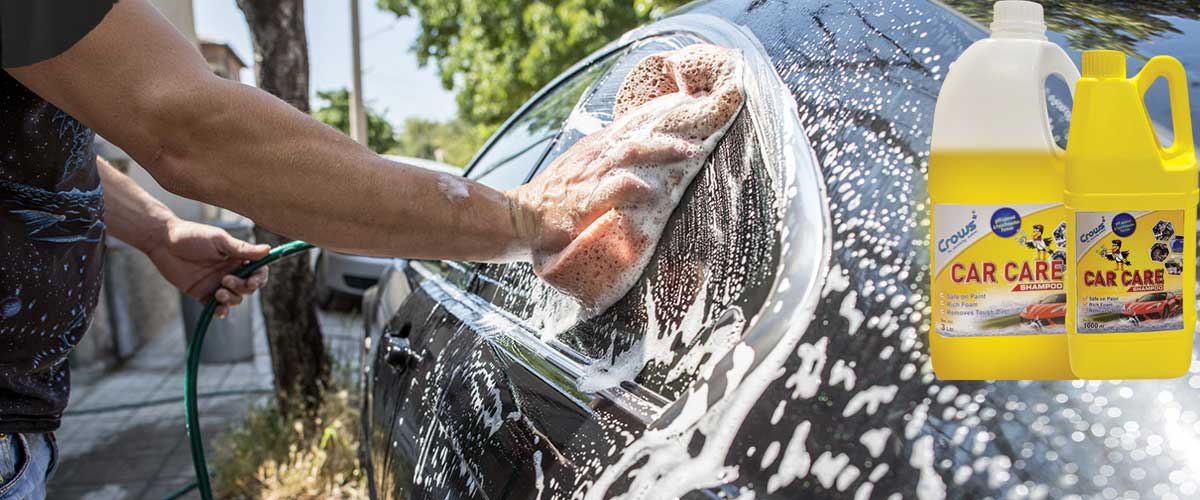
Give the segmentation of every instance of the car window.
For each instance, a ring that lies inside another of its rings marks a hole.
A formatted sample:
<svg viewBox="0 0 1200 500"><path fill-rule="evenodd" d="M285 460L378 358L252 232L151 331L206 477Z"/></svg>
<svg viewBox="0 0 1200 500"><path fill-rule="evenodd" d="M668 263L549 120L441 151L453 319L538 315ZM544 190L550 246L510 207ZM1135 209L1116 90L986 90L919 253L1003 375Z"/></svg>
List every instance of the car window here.
<svg viewBox="0 0 1200 500"><path fill-rule="evenodd" d="M1054 294L1047 297L1040 302L1043 304L1052 304L1065 303L1066 298L1065 294Z"/></svg>
<svg viewBox="0 0 1200 500"><path fill-rule="evenodd" d="M468 177L496 189L509 189L523 184L531 172L549 148L584 91L612 65L615 57L601 59L562 82L526 111L508 127L502 130L486 151L470 168Z"/></svg>
<svg viewBox="0 0 1200 500"><path fill-rule="evenodd" d="M556 138L550 151L538 167L539 172L581 138L611 122L613 118L612 113L617 93L626 75L647 55L676 49L701 42L698 38L684 34L654 37L636 42L621 53L619 57L614 57L609 69L574 107L560 134Z"/></svg>
<svg viewBox="0 0 1200 500"><path fill-rule="evenodd" d="M509 126L501 130L481 156L468 167L467 177L496 189L509 189L523 184L557 136L573 107L585 90L610 67L615 58L602 58L559 84L526 110ZM457 286L465 288L468 283L468 276L473 268L471 264L452 261L426 261L427 268L441 275Z"/></svg>
<svg viewBox="0 0 1200 500"><path fill-rule="evenodd" d="M576 304L538 279L528 264L483 265L478 272L478 294L521 319L550 346L586 365L584 374L576 383L590 393L632 378L644 389L666 401L674 400L698 374L714 365L741 337L747 321L759 311L772 280L779 249L774 219L775 191L757 146L753 117L744 112L735 121L670 218L655 253L642 277L627 295L601 315L582 322ZM647 55L700 42L689 35L668 35L645 40L627 47L609 71L585 92L538 168L543 168L583 136L611 122L612 104L626 73Z"/></svg>

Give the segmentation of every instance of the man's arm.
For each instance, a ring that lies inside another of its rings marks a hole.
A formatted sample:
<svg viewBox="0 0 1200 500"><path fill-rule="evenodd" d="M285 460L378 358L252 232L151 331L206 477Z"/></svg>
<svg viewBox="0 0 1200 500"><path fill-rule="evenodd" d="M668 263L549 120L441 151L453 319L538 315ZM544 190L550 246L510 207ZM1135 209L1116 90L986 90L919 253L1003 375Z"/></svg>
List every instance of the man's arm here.
<svg viewBox="0 0 1200 500"><path fill-rule="evenodd" d="M96 158L104 191L105 219L109 234L131 245L147 255L166 279L182 291L199 300L214 296L221 304L216 313L223 317L230 307L238 305L244 296L260 288L267 280L267 268L263 268L247 279L241 279L228 274L248 260L256 260L265 256L269 250L268 245L255 245L236 239L220 228L181 220L167 207L147 193L130 178L113 167L101 158Z"/></svg>
<svg viewBox="0 0 1200 500"><path fill-rule="evenodd" d="M648 100L634 112L573 145L530 184L503 193L460 178L389 162L335 131L260 90L215 77L195 49L144 0L124 0L118 3L99 26L68 51L47 61L8 71L21 82L127 151L172 192L234 210L279 233L327 247L359 253L419 258L485 261L534 260L535 272L587 304L597 305L621 291L593 283L606 280L627 288L646 263L664 221L642 224L666 213L682 196L681 160L705 152L696 144L722 131L741 104L740 87L734 83L718 93L711 78L726 73L712 66L686 64L691 70L674 73L678 92ZM705 49L671 57L704 58Z"/></svg>
<svg viewBox="0 0 1200 500"><path fill-rule="evenodd" d="M98 156L96 160L104 191L105 213L104 217L108 234L146 253L161 245L166 236L169 224L177 217L168 207L147 193L131 179Z"/></svg>
<svg viewBox="0 0 1200 500"><path fill-rule="evenodd" d="M500 192L469 181L385 160L348 138L260 90L216 77L196 50L145 0L124 0L117 3L101 24L68 51L52 59L7 71L25 85L125 150L169 191L241 213L276 232L331 248L369 254L472 260L505 260L526 258L539 240L555 239L562 245L563 235L549 239L531 208ZM152 218L157 208L144 207Z"/></svg>

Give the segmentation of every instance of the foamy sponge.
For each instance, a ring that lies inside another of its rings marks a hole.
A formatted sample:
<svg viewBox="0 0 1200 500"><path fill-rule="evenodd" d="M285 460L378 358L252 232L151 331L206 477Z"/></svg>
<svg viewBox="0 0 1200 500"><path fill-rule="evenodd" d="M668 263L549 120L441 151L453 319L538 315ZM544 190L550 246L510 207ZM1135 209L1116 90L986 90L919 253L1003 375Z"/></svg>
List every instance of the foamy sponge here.
<svg viewBox="0 0 1200 500"><path fill-rule="evenodd" d="M635 284L649 260L668 219L683 194L736 116L742 105L742 60L739 51L708 45L696 45L646 57L625 77L614 106L614 123L580 141L525 187L538 190L541 201L556 207L553 223L565 236L564 240L534 253L534 271L549 284L580 301L590 313L599 313L617 301Z"/></svg>

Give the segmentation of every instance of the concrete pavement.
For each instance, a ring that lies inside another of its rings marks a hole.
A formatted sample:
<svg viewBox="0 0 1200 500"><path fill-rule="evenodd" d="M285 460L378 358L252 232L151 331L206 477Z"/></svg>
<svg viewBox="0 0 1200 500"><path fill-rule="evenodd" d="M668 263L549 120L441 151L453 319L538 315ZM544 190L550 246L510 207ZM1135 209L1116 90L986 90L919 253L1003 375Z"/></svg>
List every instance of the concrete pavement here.
<svg viewBox="0 0 1200 500"><path fill-rule="evenodd" d="M72 397L57 437L60 450L59 466L49 484L49 499L122 500L160 499L194 480L185 427L183 397L185 349L181 321L174 321L132 358L117 368L104 373L78 371L72 374ZM272 384L269 355L260 315L256 315L254 361L201 366L199 386L201 421L209 457L221 433L243 419L251 404L263 404L271 394ZM339 362L356 364L361 335L360 314L321 314L327 347Z"/></svg>

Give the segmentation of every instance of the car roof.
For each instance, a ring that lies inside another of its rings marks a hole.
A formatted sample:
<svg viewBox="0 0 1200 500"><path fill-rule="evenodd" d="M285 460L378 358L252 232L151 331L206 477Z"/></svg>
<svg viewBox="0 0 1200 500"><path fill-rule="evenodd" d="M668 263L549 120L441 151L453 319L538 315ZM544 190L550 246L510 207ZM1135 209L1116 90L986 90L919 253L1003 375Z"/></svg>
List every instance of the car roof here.
<svg viewBox="0 0 1200 500"><path fill-rule="evenodd" d="M884 464L874 497L926 487L926 492L960 497L1005 496L1002 491L1042 491L1055 498L1075 493L1099 496L1101 490L1138 491L1144 484L1167 484L1179 491L1175 472L1187 472L1190 461L1163 456L1154 466L1137 463L1147 447L1121 448L1129 421L1139 424L1142 437L1168 433L1160 413L1145 411L1160 405L1153 398L1162 391L1173 392L1172 409L1200 402L1186 381L1161 381L1141 387L1138 382L1078 385L1071 382L941 381L930 370L927 353L929 294L927 168L933 107L949 64L970 44L985 35L978 13L991 10L991 2L950 1L967 16L941 2L789 2L754 0L717 0L692 3L678 13L690 22L704 23L705 16L721 19L755 34L794 98L807 137L816 151L832 221L828 276L816 299L816 311L787 361L756 399L754 412L732 420L727 408L712 406L711 428L741 426L737 443L713 462L734 467L742 481L757 476L760 492L832 491L842 476L850 477L836 490L847 496ZM1130 25L1151 20L1157 35L1135 43L1134 48L1158 51L1148 45L1177 33L1200 33L1200 25L1117 7L1112 9ZM1090 14L1061 5L1046 8L1052 22L1051 41L1065 44L1082 32L1093 35ZM755 451L782 448L805 460L803 468L775 462L776 454L754 456ZM1070 95L1050 111L1055 130L1065 138ZM1161 101L1149 103L1155 121L1170 123L1166 106ZM822 464L829 475L806 481L809 464ZM1135 467L1145 481L1129 480ZM699 439L705 456L711 439ZM1131 72L1142 62L1131 58ZM1120 43L1116 36L1097 39ZM1078 49L1069 53L1079 63Z"/></svg>

